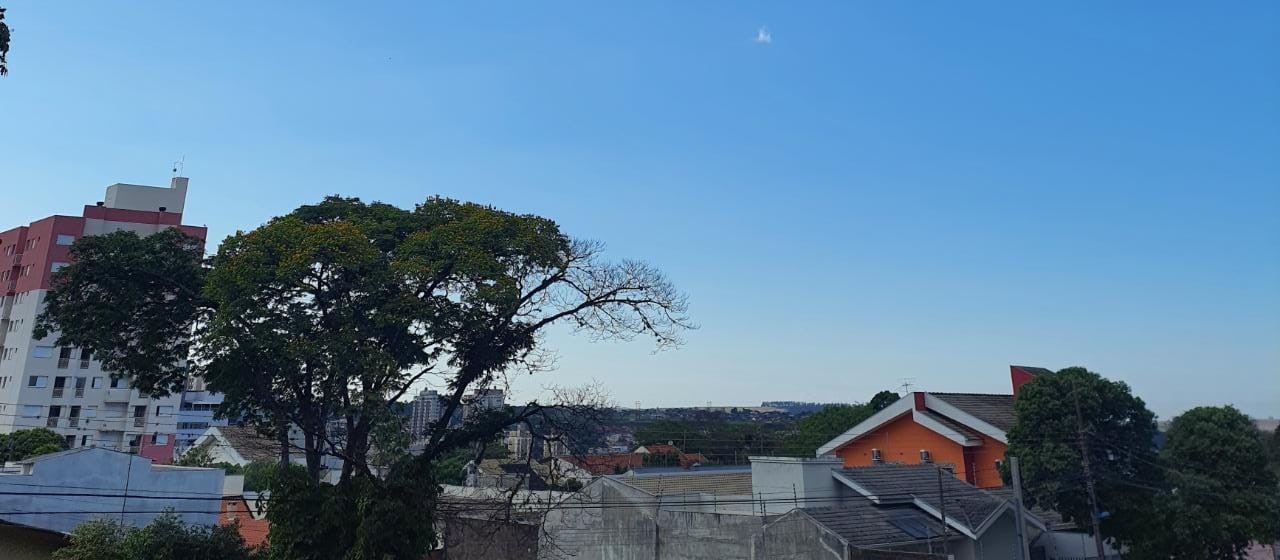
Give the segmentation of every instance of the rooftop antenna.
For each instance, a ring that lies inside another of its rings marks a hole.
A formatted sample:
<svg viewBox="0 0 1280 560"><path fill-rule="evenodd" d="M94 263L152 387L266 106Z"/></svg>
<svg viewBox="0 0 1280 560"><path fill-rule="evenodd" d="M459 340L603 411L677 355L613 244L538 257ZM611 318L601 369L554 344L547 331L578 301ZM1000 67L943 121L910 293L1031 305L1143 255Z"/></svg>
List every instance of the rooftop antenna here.
<svg viewBox="0 0 1280 560"><path fill-rule="evenodd" d="M903 377L905 378L900 378L901 384L904 394L908 394L913 392L913 383L915 379L914 377Z"/></svg>
<svg viewBox="0 0 1280 560"><path fill-rule="evenodd" d="M183 170L185 159L185 155L183 155L181 159L178 161L173 162L173 167L172 169L173 177L178 177Z"/></svg>
<svg viewBox="0 0 1280 560"><path fill-rule="evenodd" d="M641 407L641 401L637 400L634 404L636 409L640 409Z"/></svg>

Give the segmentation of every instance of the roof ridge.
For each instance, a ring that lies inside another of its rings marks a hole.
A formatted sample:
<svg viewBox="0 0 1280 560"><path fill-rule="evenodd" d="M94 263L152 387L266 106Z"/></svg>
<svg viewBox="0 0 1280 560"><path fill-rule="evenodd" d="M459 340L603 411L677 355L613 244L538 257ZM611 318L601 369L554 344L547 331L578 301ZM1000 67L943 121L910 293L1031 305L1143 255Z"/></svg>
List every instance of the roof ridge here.
<svg viewBox="0 0 1280 560"><path fill-rule="evenodd" d="M1013 397L1014 395L1006 393L982 393L960 392L948 392L926 391L926 393L936 395L957 395L980 396L988 396Z"/></svg>

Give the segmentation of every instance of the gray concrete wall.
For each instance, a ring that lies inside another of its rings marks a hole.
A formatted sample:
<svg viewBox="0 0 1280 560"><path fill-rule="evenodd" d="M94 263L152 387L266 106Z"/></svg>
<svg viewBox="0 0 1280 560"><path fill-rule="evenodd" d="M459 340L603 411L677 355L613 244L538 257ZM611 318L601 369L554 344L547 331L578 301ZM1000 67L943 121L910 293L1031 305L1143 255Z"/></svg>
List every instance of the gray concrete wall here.
<svg viewBox="0 0 1280 560"><path fill-rule="evenodd" d="M167 507L177 511L187 523L209 525L217 524L224 475L223 470L156 466L145 458L100 448L81 448L38 458L31 464L29 474L0 474L0 513L0 520L58 532L67 533L86 521L97 518L123 518L125 523L137 526L147 525ZM55 494L75 494L61 498Z"/></svg>
<svg viewBox="0 0 1280 560"><path fill-rule="evenodd" d="M793 511L769 523L756 533L753 539L753 560L778 560L801 559L826 560L845 560L848 549L844 542L833 534L824 530L806 515L798 511Z"/></svg>
<svg viewBox="0 0 1280 560"><path fill-rule="evenodd" d="M752 559L752 538L767 519L761 516L663 510L658 512L658 560L697 560Z"/></svg>

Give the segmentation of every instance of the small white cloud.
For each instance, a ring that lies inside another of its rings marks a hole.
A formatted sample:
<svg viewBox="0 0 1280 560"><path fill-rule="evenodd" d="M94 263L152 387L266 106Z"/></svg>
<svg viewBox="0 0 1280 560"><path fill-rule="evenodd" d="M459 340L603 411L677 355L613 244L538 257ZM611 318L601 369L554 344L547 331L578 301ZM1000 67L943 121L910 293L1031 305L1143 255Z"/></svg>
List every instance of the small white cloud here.
<svg viewBox="0 0 1280 560"><path fill-rule="evenodd" d="M773 40L770 32L767 27L762 27L758 28L757 34L754 39L754 42L761 44L771 44Z"/></svg>

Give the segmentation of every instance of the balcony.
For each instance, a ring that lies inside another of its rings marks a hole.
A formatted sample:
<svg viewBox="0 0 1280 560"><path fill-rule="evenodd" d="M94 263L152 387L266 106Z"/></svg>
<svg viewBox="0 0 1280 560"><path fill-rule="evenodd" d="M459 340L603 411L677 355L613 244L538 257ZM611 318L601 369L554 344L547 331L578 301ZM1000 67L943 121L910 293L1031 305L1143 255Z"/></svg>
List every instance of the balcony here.
<svg viewBox="0 0 1280 560"><path fill-rule="evenodd" d="M52 391L52 398L62 398L64 395L65 387L54 387Z"/></svg>
<svg viewBox="0 0 1280 560"><path fill-rule="evenodd" d="M128 402L130 399L132 391L126 388L111 388L106 391L104 397L104 402Z"/></svg>
<svg viewBox="0 0 1280 560"><path fill-rule="evenodd" d="M63 358L59 357L57 363L57 369L68 369L70 362L70 358Z"/></svg>
<svg viewBox="0 0 1280 560"><path fill-rule="evenodd" d="M68 417L68 427L75 428L79 427L79 417Z"/></svg>
<svg viewBox="0 0 1280 560"><path fill-rule="evenodd" d="M121 418L105 418L103 419L93 418L91 419L86 419L85 424L86 428L91 427L95 428L100 431L123 431L125 427L125 419Z"/></svg>
<svg viewBox="0 0 1280 560"><path fill-rule="evenodd" d="M139 428L144 428L146 425L146 416L138 416L133 418L133 426Z"/></svg>
<svg viewBox="0 0 1280 560"><path fill-rule="evenodd" d="M75 389L75 397L78 398L82 398L84 397L85 389L83 386L77 386Z"/></svg>
<svg viewBox="0 0 1280 560"><path fill-rule="evenodd" d="M52 428L58 427L58 423L59 419L58 417L51 417L46 420L46 426Z"/></svg>

